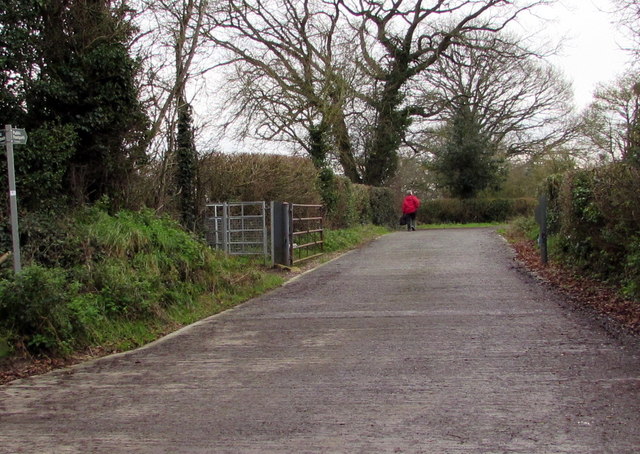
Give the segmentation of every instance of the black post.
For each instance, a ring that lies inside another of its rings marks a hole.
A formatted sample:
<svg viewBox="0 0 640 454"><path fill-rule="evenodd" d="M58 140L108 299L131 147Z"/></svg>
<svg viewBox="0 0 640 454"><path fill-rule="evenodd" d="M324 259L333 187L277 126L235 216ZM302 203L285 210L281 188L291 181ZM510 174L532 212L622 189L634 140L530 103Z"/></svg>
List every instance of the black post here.
<svg viewBox="0 0 640 454"><path fill-rule="evenodd" d="M273 262L280 265L291 266L290 243L289 237L290 233L289 204L281 202L272 202L272 232Z"/></svg>
<svg viewBox="0 0 640 454"><path fill-rule="evenodd" d="M535 211L535 216L540 228L540 234L538 239L541 255L541 260L543 264L548 264L547 236L547 219L548 199L546 195L539 196L539 204Z"/></svg>

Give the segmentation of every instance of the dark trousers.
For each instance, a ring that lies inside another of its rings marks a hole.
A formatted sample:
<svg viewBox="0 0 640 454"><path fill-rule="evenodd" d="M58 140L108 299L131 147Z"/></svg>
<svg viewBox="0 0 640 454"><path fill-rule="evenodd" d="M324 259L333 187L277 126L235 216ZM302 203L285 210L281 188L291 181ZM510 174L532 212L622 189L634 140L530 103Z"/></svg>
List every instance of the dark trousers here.
<svg viewBox="0 0 640 454"><path fill-rule="evenodd" d="M416 222L416 212L412 212L414 213L408 213L406 214L407 226L408 231L415 230Z"/></svg>

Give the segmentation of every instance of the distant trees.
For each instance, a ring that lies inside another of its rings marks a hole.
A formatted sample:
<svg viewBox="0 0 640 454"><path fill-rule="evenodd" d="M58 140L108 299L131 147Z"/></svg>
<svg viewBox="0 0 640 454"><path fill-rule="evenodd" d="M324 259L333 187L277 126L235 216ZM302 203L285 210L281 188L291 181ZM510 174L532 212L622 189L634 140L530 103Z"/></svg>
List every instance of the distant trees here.
<svg viewBox="0 0 640 454"><path fill-rule="evenodd" d="M424 154L441 187L457 197L472 197L485 188L498 186L503 177L504 164L510 159L546 155L576 137L578 122L571 103L572 95L569 85L549 66L540 61L540 56L518 44L516 39L504 33L480 33L468 37L474 44L457 48L436 64L437 71L424 86L423 95L431 103L441 107L430 118L414 126L419 133L413 147L416 152Z"/></svg>
<svg viewBox="0 0 640 454"><path fill-rule="evenodd" d="M441 187L445 188L451 196L458 198L470 198L475 196L481 191L491 186L498 186L502 177L503 161L495 150L496 145L487 132L483 130L481 123L469 104L460 104L455 111L443 130L443 145L436 153L430 167L436 174L437 181Z"/></svg>
<svg viewBox="0 0 640 454"><path fill-rule="evenodd" d="M199 156L196 146L196 136L201 123L197 125L192 105L198 89L209 71L216 67L217 60L212 53L212 46L203 38L212 26L207 9L215 2L207 0L130 0L137 10L136 20L141 29L132 43L132 51L143 63L143 74L141 78L141 96L151 118L147 152L153 161L155 177L148 192L153 195L146 202L162 208L178 211L183 227L194 229L198 211L198 176L197 167Z"/></svg>
<svg viewBox="0 0 640 454"><path fill-rule="evenodd" d="M631 37L634 41L634 48L630 49L635 53L636 57L640 57L640 0L614 0L614 3L618 8L617 14L619 23L630 33Z"/></svg>
<svg viewBox="0 0 640 454"><path fill-rule="evenodd" d="M565 139L553 128L567 117L561 105L567 93L552 71L532 63L529 54L503 38L502 30L523 11L544 4L548 0L399 0L393 1L345 0L0 0L0 38L7 44L1 54L0 118L27 129L31 139L19 157L21 202L36 205L50 195L67 195L79 201L96 201L105 194L117 202L126 199L129 182L147 160L154 164L154 195L143 201L180 210L184 225L193 225L197 200L197 126L194 105L196 86L212 68L224 65L231 69L224 93L229 97L227 125L238 118L243 133L263 140L286 140L316 159L328 182L337 167L351 180L377 186L388 184L397 170L400 149L423 140L418 134L443 124L450 140L461 131L460 121L499 158L546 149ZM453 153L437 135L428 141L431 152Z"/></svg>
<svg viewBox="0 0 640 454"><path fill-rule="evenodd" d="M365 146L363 181L368 184L381 185L388 181L397 168L398 153L414 116L428 116L431 106L417 105L413 99L407 97L409 83L432 68L436 63L461 46L470 45L464 38L481 30L488 32L498 32L523 10L532 7L537 1L518 8L512 1L487 1L421 2L381 2L375 1L345 2L345 8L354 17L365 71L372 81L364 95L367 105L372 109L373 117Z"/></svg>
<svg viewBox="0 0 640 454"><path fill-rule="evenodd" d="M489 138L497 150L506 158L536 154L543 154L575 137L577 120L573 112L571 87L553 67L541 61L540 56L518 44L517 39L504 33L496 34L479 33L470 37L474 44L459 48L438 62L437 71L430 80L428 95L432 101L441 106L440 112L428 119L432 122L446 122L459 113L461 108L469 108L482 130Z"/></svg>

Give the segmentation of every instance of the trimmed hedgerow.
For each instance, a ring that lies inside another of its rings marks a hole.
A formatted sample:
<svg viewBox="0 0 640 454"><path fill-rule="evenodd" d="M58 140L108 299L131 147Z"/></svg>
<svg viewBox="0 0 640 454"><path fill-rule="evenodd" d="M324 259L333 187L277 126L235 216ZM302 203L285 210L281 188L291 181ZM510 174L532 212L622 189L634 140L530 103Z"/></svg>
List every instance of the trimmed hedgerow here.
<svg viewBox="0 0 640 454"><path fill-rule="evenodd" d="M393 190L388 188L367 186L353 183L345 177L336 177L334 194L336 202L333 209L328 211L327 216L328 225L332 228L348 228L365 224L370 224L393 227L397 221L397 205Z"/></svg>
<svg viewBox="0 0 640 454"><path fill-rule="evenodd" d="M536 199L523 198L521 199L439 199L423 201L422 205L418 213L418 221L428 224L469 223L503 222L515 217L531 215L537 203Z"/></svg>

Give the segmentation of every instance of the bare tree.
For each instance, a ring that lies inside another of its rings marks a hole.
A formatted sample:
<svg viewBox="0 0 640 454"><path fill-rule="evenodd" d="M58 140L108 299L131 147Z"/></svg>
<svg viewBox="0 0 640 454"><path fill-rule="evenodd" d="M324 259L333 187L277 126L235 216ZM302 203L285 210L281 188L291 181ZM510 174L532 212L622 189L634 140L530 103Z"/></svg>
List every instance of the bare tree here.
<svg viewBox="0 0 640 454"><path fill-rule="evenodd" d="M500 31L523 11L548 2L542 1L518 2L500 0L406 1L345 0L340 2L354 18L352 22L357 29L366 72L374 79L373 90L366 94L368 103L375 113L375 123L370 133L366 156L364 181L369 184L381 185L392 176L397 166L397 152L405 137L413 115L426 115L422 106L416 106L406 95L407 84L420 74L428 70L451 49L464 45L464 36L478 31L495 32Z"/></svg>
<svg viewBox="0 0 640 454"><path fill-rule="evenodd" d="M634 42L634 47L630 50L635 54L636 58L640 56L640 0L613 0L618 9L616 13L619 19L619 22L629 33Z"/></svg>
<svg viewBox="0 0 640 454"><path fill-rule="evenodd" d="M592 146L600 153L601 159L609 161L616 161L630 157L630 154L635 154L640 146L638 131L638 121L640 117L640 83L636 82L640 79L637 73L632 72L620 78L610 85L601 85L596 91L593 102L584 113L584 123L582 131Z"/></svg>
<svg viewBox="0 0 640 454"><path fill-rule="evenodd" d="M346 175L354 181L382 185L395 173L398 152L413 116L428 114L431 107L416 105L408 90L409 83L428 69L452 48L462 45L467 34L480 30L499 31L522 11L547 2L543 0L508 1L504 0L397 0L393 1L355 0L228 0L212 13L218 20L218 27L210 37L212 41L228 50L237 66L232 79L234 88L231 100L235 103L234 118L248 118L245 131L266 139L285 138L305 147L308 131L315 125L325 125L336 150L336 156Z"/></svg>
<svg viewBox="0 0 640 454"><path fill-rule="evenodd" d="M506 157L547 153L575 137L578 121L573 112L571 87L554 68L542 61L536 53L521 47L516 38L500 34L479 33L473 40L473 44L456 48L437 63L429 81L426 103L441 106L440 112L429 119L441 123L453 117L463 106L468 106L483 132L488 135L496 150Z"/></svg>
<svg viewBox="0 0 640 454"><path fill-rule="evenodd" d="M315 0L275 0L268 2L257 0L234 1L230 0L212 13L218 18L218 28L208 37L217 45L229 51L234 70L230 78L229 104L232 108L231 121L244 119L243 134L252 134L262 139L291 141L304 148L308 147L308 130L318 124L330 131L337 159L348 177L355 181L359 179L357 164L353 156L345 112L353 97L352 89L356 75L352 65L348 60L354 54L346 55L343 45L347 40L342 38L339 25L342 20L342 14L337 4Z"/></svg>
<svg viewBox="0 0 640 454"><path fill-rule="evenodd" d="M163 206L166 202L165 198L174 182L173 166L178 148L178 117L186 118L190 116L191 104L188 91L189 84L194 84L217 64L211 62L212 50L202 38L204 34L212 25L208 21L207 9L211 0L139 0L133 5L139 10L138 23L141 32L131 47L143 61L145 70L144 77L141 82L146 105L152 119L148 138L151 156L160 162L156 191L156 206ZM177 190L183 195L192 191L181 187ZM183 149L180 156L188 156ZM190 141L181 140L183 144Z"/></svg>

